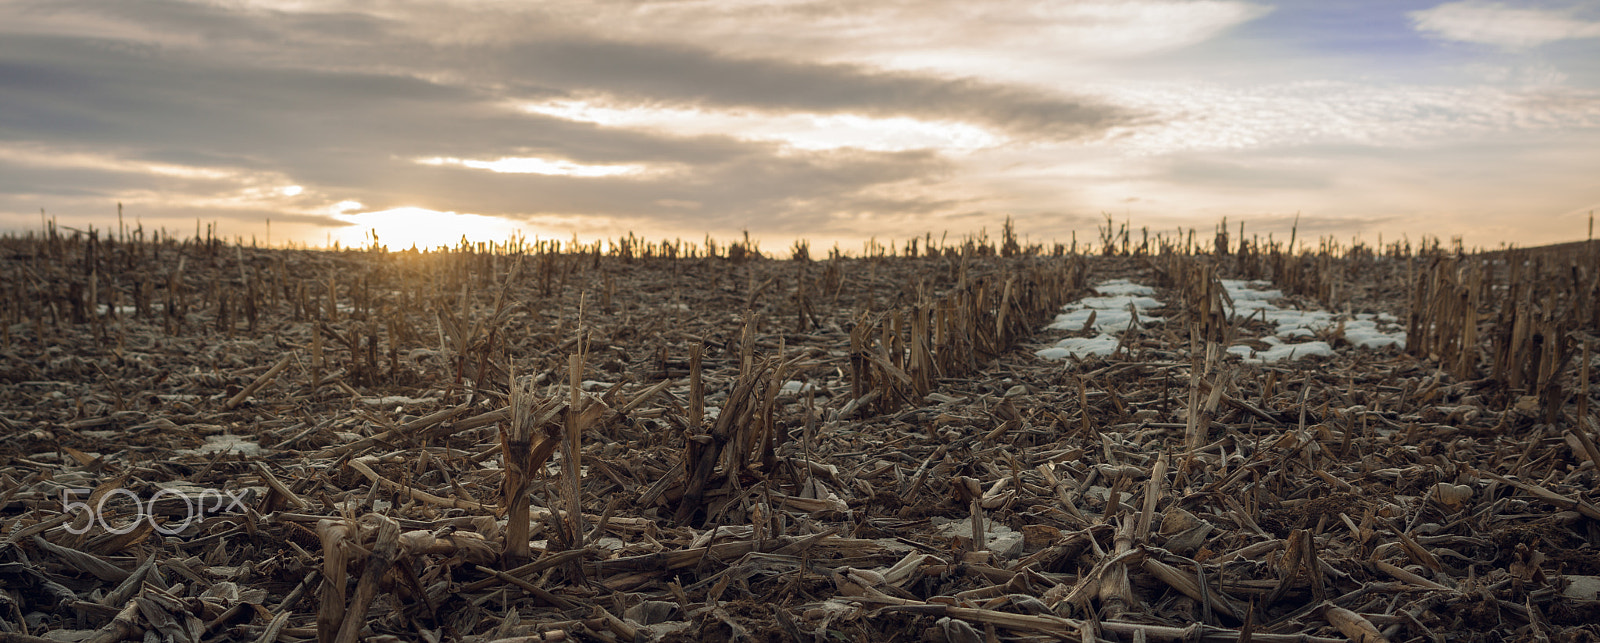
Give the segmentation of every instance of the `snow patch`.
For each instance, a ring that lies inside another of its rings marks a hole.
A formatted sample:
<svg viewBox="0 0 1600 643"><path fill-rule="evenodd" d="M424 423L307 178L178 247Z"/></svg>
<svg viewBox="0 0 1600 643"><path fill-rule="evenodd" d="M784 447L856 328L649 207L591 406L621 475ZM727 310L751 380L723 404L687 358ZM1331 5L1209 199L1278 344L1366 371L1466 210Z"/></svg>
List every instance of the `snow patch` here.
<svg viewBox="0 0 1600 643"><path fill-rule="evenodd" d="M1093 287L1098 296L1088 297L1063 305L1062 311L1047 328L1054 330L1078 331L1093 322L1092 327L1098 334L1093 337L1078 337L1062 339L1050 347L1035 352L1037 356L1048 360L1060 360L1069 357L1108 356L1114 353L1120 342L1115 335L1127 329L1137 321L1140 326L1164 321L1160 318L1148 316L1143 311L1164 306L1162 302L1152 297L1155 293L1154 288L1122 279L1113 279Z"/></svg>
<svg viewBox="0 0 1600 643"><path fill-rule="evenodd" d="M1284 298L1284 293L1263 280L1220 280L1233 303L1232 312L1235 316L1260 318L1273 326L1273 333L1259 340L1269 347L1263 350L1242 344L1229 347L1227 352L1240 356L1246 363L1266 363L1315 356L1332 356L1335 350L1328 342L1314 339L1343 325L1344 339L1357 348L1405 347L1405 333L1396 317L1387 313L1339 315L1327 311L1284 308L1271 302ZM1065 338L1035 353L1041 358L1051 360L1111 355L1119 345L1118 335L1136 322L1141 326L1162 322L1162 318L1147 316L1144 311L1163 306L1162 302L1154 298L1154 288L1118 278L1094 286L1095 295L1065 305L1047 329L1078 331L1088 326L1097 332L1095 336Z"/></svg>
<svg viewBox="0 0 1600 643"><path fill-rule="evenodd" d="M1405 347L1405 330L1398 325L1398 317L1385 313L1372 314L1364 313L1351 316L1337 315L1328 311L1287 309L1272 304L1271 300L1283 298L1282 290L1270 288L1271 284L1265 281L1220 280L1233 302L1233 313L1241 317L1254 316L1274 325L1276 337L1286 339L1314 337L1320 332L1335 329L1342 320L1344 324L1344 336L1352 345L1362 348ZM1317 349L1309 348L1293 354L1297 357L1319 353ZM1249 347L1233 346L1228 351L1241 354L1240 350L1249 351Z"/></svg>
<svg viewBox="0 0 1600 643"><path fill-rule="evenodd" d="M1101 334L1092 338L1068 338L1060 340L1053 346L1035 352L1039 357L1050 360L1057 360L1064 359L1070 355L1081 359L1087 356L1109 356L1114 352L1119 342L1117 338L1107 334Z"/></svg>
<svg viewBox="0 0 1600 643"><path fill-rule="evenodd" d="M797 395L802 393L816 390L817 388L813 382L803 382L795 380L790 380L783 383L779 392L783 395Z"/></svg>
<svg viewBox="0 0 1600 643"><path fill-rule="evenodd" d="M396 396L391 396L360 398L359 402L365 405L379 407L414 405L430 403L437 401L435 398L414 398L407 396L394 395Z"/></svg>
<svg viewBox="0 0 1600 643"><path fill-rule="evenodd" d="M243 455L252 456L262 454L262 448L259 444L242 436L228 434L208 435L204 444L194 449L183 449L176 451L179 453L201 455L208 455L223 452L236 452Z"/></svg>
<svg viewBox="0 0 1600 643"><path fill-rule="evenodd" d="M1133 320L1135 310L1140 311L1139 318L1142 325L1163 320L1145 315L1141 311L1163 306L1162 302L1151 297L1155 293L1152 288L1130 282L1124 279L1117 279L1100 284L1094 288L1100 295L1081 299L1063 306L1063 313L1058 315L1048 328L1058 330L1080 330L1089 322L1090 316L1094 318L1093 328L1101 333L1110 333L1124 331Z"/></svg>
<svg viewBox="0 0 1600 643"><path fill-rule="evenodd" d="M1262 351L1258 351L1247 345L1237 345L1228 347L1228 352L1242 357L1245 363L1268 363L1288 359L1292 360L1310 356L1333 356L1334 350L1326 341L1316 341L1294 344L1285 343L1276 337L1268 336L1261 340L1269 345L1269 349Z"/></svg>
<svg viewBox="0 0 1600 643"><path fill-rule="evenodd" d="M1116 279L1104 282L1093 289L1101 296L1134 295L1151 296L1156 293L1153 287L1137 284L1125 279Z"/></svg>

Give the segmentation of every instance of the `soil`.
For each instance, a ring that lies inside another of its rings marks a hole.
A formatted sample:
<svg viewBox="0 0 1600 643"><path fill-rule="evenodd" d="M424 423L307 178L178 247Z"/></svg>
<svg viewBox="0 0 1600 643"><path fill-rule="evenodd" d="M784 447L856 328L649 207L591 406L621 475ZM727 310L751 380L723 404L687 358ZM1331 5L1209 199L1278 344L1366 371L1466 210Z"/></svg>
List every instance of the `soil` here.
<svg viewBox="0 0 1600 643"><path fill-rule="evenodd" d="M1596 465L1566 437L1598 409L1584 351L1553 371L1566 400L1551 414L1482 364L1457 375L1445 356L1341 347L1333 357L1253 365L1206 345L1207 324L1191 274L1277 280L1299 304L1408 315L1412 282L1439 255L1348 253L1288 270L1277 253L1085 256L978 241L861 258L774 261L737 244L708 257L681 243L553 253L546 248L461 248L448 253L258 249L205 240L129 241L59 235L0 239L0 354L0 642L45 640L334 641L347 620L346 640L1045 641L1095 632L1106 640L1204 637L1318 641L1356 637L1327 614L1343 607L1392 640L1596 640L1600 603L1564 593L1579 577L1600 576ZM1114 277L1158 287L1160 323L1126 332L1114 356L1048 361L1034 354L1074 331L1043 330L1056 308ZM509 550L512 466L525 466L527 557ZM1238 320L1214 338L1250 343L1271 329ZM917 313L933 328L919 349ZM1484 321L1485 355L1496 327Z"/></svg>

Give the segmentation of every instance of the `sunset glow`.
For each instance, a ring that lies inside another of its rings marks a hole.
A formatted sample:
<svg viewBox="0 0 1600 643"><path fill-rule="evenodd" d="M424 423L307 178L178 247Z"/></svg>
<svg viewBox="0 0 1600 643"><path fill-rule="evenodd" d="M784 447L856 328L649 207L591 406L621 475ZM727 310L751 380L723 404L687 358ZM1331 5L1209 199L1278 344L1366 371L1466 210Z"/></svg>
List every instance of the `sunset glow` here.
<svg viewBox="0 0 1600 643"><path fill-rule="evenodd" d="M636 129L680 136L729 135L752 141L772 141L800 150L819 150L850 148L878 151L899 151L919 149L936 149L954 152L968 152L1005 143L1005 138L970 124L951 121L931 121L905 117L876 117L853 114L775 113L744 110L713 110L653 107L611 107L576 101L556 101L548 103L523 105L528 112L616 128Z"/></svg>
<svg viewBox="0 0 1600 643"><path fill-rule="evenodd" d="M432 157L416 160L419 164L439 166L457 166L487 170L499 173L510 173L539 174L553 176L595 177L637 174L643 172L645 168L635 165L585 165L563 160L551 160L533 157L516 157L502 158L492 161L451 158Z"/></svg>
<svg viewBox="0 0 1600 643"><path fill-rule="evenodd" d="M450 212L442 212L414 207L404 207L380 211L337 215L349 225L338 229L335 238L343 248L370 247L374 242L395 251L409 249L430 250L442 247L454 247L464 239L472 243L484 242L499 243L527 233L523 227L503 218Z"/></svg>

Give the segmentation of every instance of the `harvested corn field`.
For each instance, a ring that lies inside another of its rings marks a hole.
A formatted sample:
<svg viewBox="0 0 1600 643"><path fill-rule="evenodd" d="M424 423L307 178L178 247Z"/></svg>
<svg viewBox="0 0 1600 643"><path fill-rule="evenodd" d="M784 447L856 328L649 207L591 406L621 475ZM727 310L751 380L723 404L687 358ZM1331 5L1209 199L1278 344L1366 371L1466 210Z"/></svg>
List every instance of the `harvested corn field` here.
<svg viewBox="0 0 1600 643"><path fill-rule="evenodd" d="M1219 232L1213 244L1108 234L1099 248L1023 246L1008 228L1003 238L868 247L863 256L813 259L803 244L775 259L749 243L465 246L439 253L257 249L209 239L130 239L53 232L0 239L0 642L41 641L957 641L1590 641L1600 635L1600 512L1596 505L1595 339L1600 323L1600 243L1475 253L1425 246L1289 248Z"/></svg>

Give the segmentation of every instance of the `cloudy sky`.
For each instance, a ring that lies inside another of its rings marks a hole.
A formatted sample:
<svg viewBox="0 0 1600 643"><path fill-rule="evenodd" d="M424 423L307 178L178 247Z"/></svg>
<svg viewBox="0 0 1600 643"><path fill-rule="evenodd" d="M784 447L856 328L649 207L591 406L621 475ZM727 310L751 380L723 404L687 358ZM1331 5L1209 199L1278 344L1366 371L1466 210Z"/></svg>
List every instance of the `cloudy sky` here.
<svg viewBox="0 0 1600 643"><path fill-rule="evenodd" d="M274 241L357 242L371 225L390 246L450 243L462 233L499 238L519 229L531 238L728 237L746 229L771 252L800 236L818 245L997 230L1008 214L1032 240L1090 238L1106 214L1158 231L1244 220L1247 233L1284 235L1298 213L1301 237L1463 236L1469 245L1530 244L1582 238L1600 201L1600 2L1101 0L770 0L541 0L0 0L0 230L37 229L42 207L65 226L114 225L117 201L131 220L192 233L197 217L226 233L265 238L269 217Z"/></svg>

